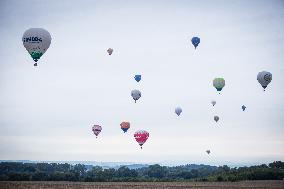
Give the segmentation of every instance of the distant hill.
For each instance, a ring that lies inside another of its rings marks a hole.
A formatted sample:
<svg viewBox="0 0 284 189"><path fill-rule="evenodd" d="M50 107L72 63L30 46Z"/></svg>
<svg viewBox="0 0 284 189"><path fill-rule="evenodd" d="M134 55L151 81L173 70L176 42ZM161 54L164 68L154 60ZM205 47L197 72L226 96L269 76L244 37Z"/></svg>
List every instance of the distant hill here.
<svg viewBox="0 0 284 189"><path fill-rule="evenodd" d="M149 167L149 165L153 165L155 163L145 163L139 164L131 162L107 162L87 161L43 161L25 160L0 160L0 162L13 162L32 163L58 163L62 164L67 163L71 165L81 164L85 165L88 170L95 166L99 166L103 168L104 169L112 168L117 169L123 166L124 166L130 169L137 169L142 168ZM199 164L185 164L187 165L173 166L174 167L179 167L187 170L198 169L206 167L209 168L207 167L218 168L215 166Z"/></svg>
<svg viewBox="0 0 284 189"><path fill-rule="evenodd" d="M117 167L114 167L117 169L123 166L124 166L130 169L138 169L146 167L149 167L149 164L131 164L127 165L121 165Z"/></svg>
<svg viewBox="0 0 284 189"><path fill-rule="evenodd" d="M148 167L150 164L154 164L153 163L147 164L139 164L131 162L106 162L88 161L43 161L25 160L0 160L0 162L12 162L31 163L58 163L62 164L67 163L71 165L82 164L84 164L87 168L88 169L94 166L99 166L105 169L108 168L113 168L117 169L123 166L125 166L129 168L130 169L135 169L144 167Z"/></svg>

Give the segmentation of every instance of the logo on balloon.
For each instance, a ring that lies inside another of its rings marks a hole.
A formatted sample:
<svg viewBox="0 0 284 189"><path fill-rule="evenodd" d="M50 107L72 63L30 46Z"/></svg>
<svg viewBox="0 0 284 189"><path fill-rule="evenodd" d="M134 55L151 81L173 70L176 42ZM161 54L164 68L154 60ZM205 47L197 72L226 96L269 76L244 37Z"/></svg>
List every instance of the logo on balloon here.
<svg viewBox="0 0 284 189"><path fill-rule="evenodd" d="M35 43L42 42L42 39L38 37L26 37L28 38L23 38L23 42L28 42Z"/></svg>
<svg viewBox="0 0 284 189"><path fill-rule="evenodd" d="M265 76L264 74L264 80L267 81L271 81L271 75L270 74L266 74Z"/></svg>

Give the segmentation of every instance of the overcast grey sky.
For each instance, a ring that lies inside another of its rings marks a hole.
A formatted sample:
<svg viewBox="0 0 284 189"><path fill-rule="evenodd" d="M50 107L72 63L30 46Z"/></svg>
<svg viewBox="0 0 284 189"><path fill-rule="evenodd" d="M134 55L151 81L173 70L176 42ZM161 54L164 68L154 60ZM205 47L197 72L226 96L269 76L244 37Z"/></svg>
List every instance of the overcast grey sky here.
<svg viewBox="0 0 284 189"><path fill-rule="evenodd" d="M138 162L203 163L213 164L238 163L264 163L275 160L284 160L284 32L284 1L226 1L80 1L0 0L0 34L1 38L0 55L0 159L125 161ZM23 46L21 39L25 30L32 27L42 27L49 31L52 37L51 46L39 61L39 67L34 67L31 58ZM273 79L265 93L256 79L257 73L264 70L269 71L273 74ZM149 130L150 136L141 151L132 134L139 129ZM220 96L213 87L212 80L216 77L225 77L226 84ZM92 124L100 124L104 129L96 140L90 129ZM136 105L130 95L131 89L138 89L143 93ZM196 51L191 44L190 38L198 35L202 40ZM121 130L119 124L123 121L130 121L131 127L125 135ZM182 107L183 111L179 118L173 113L176 106ZM142 74L142 80L138 84L133 78L135 74ZM109 56L106 51L110 47L114 49L113 55ZM213 119L215 114L221 118L216 125ZM214 109L210 103L213 99L218 101ZM243 113L241 109L243 103L248 109ZM210 155L205 154L207 149L212 150Z"/></svg>

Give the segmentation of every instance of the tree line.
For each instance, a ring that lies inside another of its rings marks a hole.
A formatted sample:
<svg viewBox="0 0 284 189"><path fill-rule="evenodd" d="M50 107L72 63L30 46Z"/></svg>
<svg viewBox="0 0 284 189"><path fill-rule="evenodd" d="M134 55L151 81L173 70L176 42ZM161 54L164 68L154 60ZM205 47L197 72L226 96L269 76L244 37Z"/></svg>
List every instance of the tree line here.
<svg viewBox="0 0 284 189"><path fill-rule="evenodd" d="M267 165L265 164L247 167L231 168L226 165L222 166L197 165L191 164L186 165L169 167L167 166L162 166L157 164L146 167L135 169L131 169L126 166L122 166L117 169L111 168L105 169L99 166L88 166L81 164L72 165L67 163L32 163L10 162L0 162L0 181L70 181L93 182L140 182L169 181L230 181L253 180L282 180L284 177L284 162L280 161L275 161Z"/></svg>

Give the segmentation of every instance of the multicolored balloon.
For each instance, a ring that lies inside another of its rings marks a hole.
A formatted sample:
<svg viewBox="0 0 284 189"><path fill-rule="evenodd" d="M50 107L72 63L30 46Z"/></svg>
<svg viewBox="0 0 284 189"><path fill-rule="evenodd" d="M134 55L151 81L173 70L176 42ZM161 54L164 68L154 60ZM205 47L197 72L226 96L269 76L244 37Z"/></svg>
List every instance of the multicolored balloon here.
<svg viewBox="0 0 284 189"><path fill-rule="evenodd" d="M146 142L149 136L149 133L147 131L143 130L138 130L140 131L136 131L134 135L135 140L136 140L141 147L142 150L142 145Z"/></svg>
<svg viewBox="0 0 284 189"><path fill-rule="evenodd" d="M100 133L102 131L102 127L99 125L94 125L92 128L93 133L96 135L96 139L97 137Z"/></svg>
<svg viewBox="0 0 284 189"><path fill-rule="evenodd" d="M222 78L215 78L213 81L213 85L217 90L217 92L218 90L220 95L220 92L223 88L225 85L225 80Z"/></svg>
<svg viewBox="0 0 284 189"><path fill-rule="evenodd" d="M110 47L107 51L110 56L113 52L113 49L111 48Z"/></svg>
<svg viewBox="0 0 284 189"><path fill-rule="evenodd" d="M200 38L198 37L193 37L191 40L191 41L195 48L196 49L200 42Z"/></svg>
<svg viewBox="0 0 284 189"><path fill-rule="evenodd" d="M127 132L127 131L130 127L130 123L128 122L122 122L120 125L122 130L125 132L123 133Z"/></svg>
<svg viewBox="0 0 284 189"><path fill-rule="evenodd" d="M132 90L131 93L132 98L135 100L135 104L136 102L141 96L141 92L138 90Z"/></svg>
<svg viewBox="0 0 284 189"><path fill-rule="evenodd" d="M134 78L138 83L141 79L141 75L135 75Z"/></svg>
<svg viewBox="0 0 284 189"><path fill-rule="evenodd" d="M30 28L24 32L22 39L23 43L24 46L33 59L35 61L34 66L37 66L37 62L41 57L47 50L49 47L51 43L51 37L50 33L46 30L42 28Z"/></svg>
<svg viewBox="0 0 284 189"><path fill-rule="evenodd" d="M259 72L257 76L257 79L259 83L260 83L264 90L265 92L265 90L268 85L272 80L272 75L271 73L266 71L261 71L263 72Z"/></svg>
<svg viewBox="0 0 284 189"><path fill-rule="evenodd" d="M182 112L182 108L178 107L176 109L175 107L175 112L179 117Z"/></svg>

